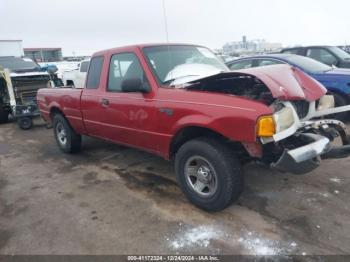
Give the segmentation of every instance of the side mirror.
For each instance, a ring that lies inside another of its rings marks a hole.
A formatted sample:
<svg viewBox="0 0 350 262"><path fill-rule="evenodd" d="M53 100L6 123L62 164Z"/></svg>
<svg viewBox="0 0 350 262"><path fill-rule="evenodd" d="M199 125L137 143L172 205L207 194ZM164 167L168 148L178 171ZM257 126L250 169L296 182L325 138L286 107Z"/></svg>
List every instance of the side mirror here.
<svg viewBox="0 0 350 262"><path fill-rule="evenodd" d="M141 79L136 77L137 78L128 78L123 80L121 84L121 88L123 92L139 92L146 93L150 90L148 90L144 87Z"/></svg>

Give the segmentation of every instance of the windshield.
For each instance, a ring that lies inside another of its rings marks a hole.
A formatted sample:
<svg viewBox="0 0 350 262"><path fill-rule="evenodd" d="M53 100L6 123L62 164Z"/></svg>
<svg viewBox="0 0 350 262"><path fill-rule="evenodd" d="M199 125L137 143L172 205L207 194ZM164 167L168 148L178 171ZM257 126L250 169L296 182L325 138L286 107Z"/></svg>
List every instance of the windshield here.
<svg viewBox="0 0 350 262"><path fill-rule="evenodd" d="M168 46L161 46L145 47L143 51L148 61L147 61L158 79L159 84L165 85L170 84L176 79L190 77L197 77L206 76L224 71L229 71L225 64L210 51L209 49L202 47L186 45L170 45Z"/></svg>
<svg viewBox="0 0 350 262"><path fill-rule="evenodd" d="M325 72L333 69L332 68L332 67L322 63L310 58L297 55L290 55L292 56L288 56L287 60L303 69L304 70L311 73L318 73Z"/></svg>
<svg viewBox="0 0 350 262"><path fill-rule="evenodd" d="M12 71L20 71L31 70L29 71L38 70L39 72L40 66L28 58L8 57L0 57L0 65L4 68L6 68Z"/></svg>
<svg viewBox="0 0 350 262"><path fill-rule="evenodd" d="M349 54L340 48L336 47L329 47L330 50L341 59L344 60L350 60L350 54Z"/></svg>

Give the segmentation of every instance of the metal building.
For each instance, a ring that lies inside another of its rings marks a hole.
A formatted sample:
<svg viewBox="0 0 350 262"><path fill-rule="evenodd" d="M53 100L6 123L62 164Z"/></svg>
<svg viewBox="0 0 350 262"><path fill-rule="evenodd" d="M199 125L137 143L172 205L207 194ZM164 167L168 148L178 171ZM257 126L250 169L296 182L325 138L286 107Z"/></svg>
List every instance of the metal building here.
<svg viewBox="0 0 350 262"><path fill-rule="evenodd" d="M21 57L25 54L23 54L22 40L0 40L0 56L10 56Z"/></svg>
<svg viewBox="0 0 350 262"><path fill-rule="evenodd" d="M28 57L37 62L48 62L61 61L63 60L62 56L62 52L61 48L24 48L24 53L26 57Z"/></svg>

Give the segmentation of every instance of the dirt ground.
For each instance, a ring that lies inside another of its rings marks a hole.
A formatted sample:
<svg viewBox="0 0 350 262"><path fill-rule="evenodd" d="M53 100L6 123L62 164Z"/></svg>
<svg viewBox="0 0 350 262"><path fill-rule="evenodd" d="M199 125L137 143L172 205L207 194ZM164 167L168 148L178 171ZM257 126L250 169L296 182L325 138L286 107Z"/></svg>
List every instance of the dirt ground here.
<svg viewBox="0 0 350 262"><path fill-rule="evenodd" d="M251 164L244 168L246 184L245 190L239 201L222 212L206 213L189 204L177 185L174 176L173 163L143 152L89 138L83 139L83 151L76 155L66 155L59 151L54 139L52 130L38 123L34 129L27 131L19 130L14 123L0 125L0 254L255 254L259 255L282 254L320 255L325 254L350 254L350 159L324 161L321 167L308 175L299 176L279 173L257 164Z"/></svg>

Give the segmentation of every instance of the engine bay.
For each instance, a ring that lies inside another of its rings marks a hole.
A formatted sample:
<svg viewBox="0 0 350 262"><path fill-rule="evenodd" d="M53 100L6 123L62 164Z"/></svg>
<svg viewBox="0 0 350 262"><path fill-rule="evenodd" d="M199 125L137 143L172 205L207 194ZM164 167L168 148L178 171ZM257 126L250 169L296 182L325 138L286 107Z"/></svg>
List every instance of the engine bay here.
<svg viewBox="0 0 350 262"><path fill-rule="evenodd" d="M190 85L185 88L189 90L194 90L211 92L215 92L233 95L240 96L261 102L267 105L269 105L273 103L275 99L273 97L271 92L268 88L262 81L255 77L247 75L236 75L219 78L212 78L202 79L196 82L194 82Z"/></svg>

